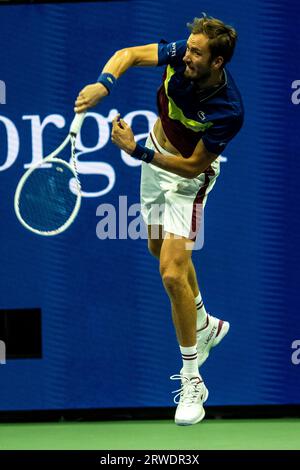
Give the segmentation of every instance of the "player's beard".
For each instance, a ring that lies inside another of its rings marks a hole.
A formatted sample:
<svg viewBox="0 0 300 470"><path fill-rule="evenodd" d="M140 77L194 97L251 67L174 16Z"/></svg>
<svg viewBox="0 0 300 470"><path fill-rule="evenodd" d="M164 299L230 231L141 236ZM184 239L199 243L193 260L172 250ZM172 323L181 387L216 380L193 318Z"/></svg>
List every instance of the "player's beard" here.
<svg viewBox="0 0 300 470"><path fill-rule="evenodd" d="M188 66L185 70L184 74L185 78L189 78L191 80L195 82L206 82L211 76L211 69L209 68L203 69L200 71L193 68L189 69Z"/></svg>
<svg viewBox="0 0 300 470"><path fill-rule="evenodd" d="M184 72L184 76L189 79L200 84L207 82L210 78L212 73L211 71L211 67L209 65L198 68L191 66L191 68L188 67L188 64L186 64L186 68Z"/></svg>

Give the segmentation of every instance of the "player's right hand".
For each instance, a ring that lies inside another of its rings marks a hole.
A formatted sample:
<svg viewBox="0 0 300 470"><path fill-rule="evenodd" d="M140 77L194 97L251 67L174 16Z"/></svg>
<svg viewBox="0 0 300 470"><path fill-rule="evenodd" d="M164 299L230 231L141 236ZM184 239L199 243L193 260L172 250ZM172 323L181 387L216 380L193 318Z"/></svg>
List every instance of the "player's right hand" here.
<svg viewBox="0 0 300 470"><path fill-rule="evenodd" d="M75 104L74 110L77 114L85 111L90 108L98 104L104 97L108 95L108 91L106 87L98 82L97 83L91 84L86 86L81 90L76 99Z"/></svg>

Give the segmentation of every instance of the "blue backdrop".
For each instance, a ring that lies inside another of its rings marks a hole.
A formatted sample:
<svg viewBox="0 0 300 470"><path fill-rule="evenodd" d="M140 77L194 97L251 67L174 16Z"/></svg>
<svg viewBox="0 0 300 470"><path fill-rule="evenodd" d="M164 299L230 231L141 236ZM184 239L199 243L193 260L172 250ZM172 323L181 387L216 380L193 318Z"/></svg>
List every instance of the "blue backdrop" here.
<svg viewBox="0 0 300 470"><path fill-rule="evenodd" d="M210 392L209 405L289 404L300 403L300 364L291 343L300 338L299 299L299 206L299 108L292 83L300 78L298 68L300 9L293 0L210 1L195 2L131 0L117 2L46 5L8 6L0 8L1 78L6 84L6 105L0 105L0 203L1 225L0 238L1 262L0 309L42 307L42 359L9 360L0 367L0 410L172 406L170 374L178 373L181 364L167 297L161 285L157 262L148 254L146 241L142 239L98 239L95 230L102 216L96 213L99 204L114 204L118 218L119 196L127 197L127 207L139 201L139 166L109 142L110 121L117 109L132 124L135 134L144 137L156 115L155 97L164 68L138 68L130 70L120 79L114 92L85 121L78 148L82 184L86 194L79 216L69 230L58 237L44 238L28 232L18 222L13 211L13 198L16 186L25 166L55 148L64 137L73 116L73 103L79 90L96 79L104 64L115 51L124 47L157 42L162 38L170 41L188 37L187 23L203 11L233 25L239 31L239 43L230 68L244 98L246 118L242 131L226 149L219 179L208 199L205 217L205 241L203 249L194 253L194 260L207 310L231 323L230 334L220 347L214 350L202 371Z"/></svg>

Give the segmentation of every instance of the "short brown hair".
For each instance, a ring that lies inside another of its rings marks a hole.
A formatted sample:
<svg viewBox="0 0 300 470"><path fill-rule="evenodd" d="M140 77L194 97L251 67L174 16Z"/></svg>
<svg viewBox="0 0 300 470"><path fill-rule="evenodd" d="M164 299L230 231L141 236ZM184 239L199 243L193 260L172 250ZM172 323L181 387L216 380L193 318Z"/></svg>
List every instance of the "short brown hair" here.
<svg viewBox="0 0 300 470"><path fill-rule="evenodd" d="M218 56L222 56L224 60L224 65L232 59L237 39L237 33L233 27L225 24L220 20L215 18L205 16L201 18L194 18L193 22L187 24L192 34L197 34L201 33L205 35L209 38L209 47L212 60Z"/></svg>

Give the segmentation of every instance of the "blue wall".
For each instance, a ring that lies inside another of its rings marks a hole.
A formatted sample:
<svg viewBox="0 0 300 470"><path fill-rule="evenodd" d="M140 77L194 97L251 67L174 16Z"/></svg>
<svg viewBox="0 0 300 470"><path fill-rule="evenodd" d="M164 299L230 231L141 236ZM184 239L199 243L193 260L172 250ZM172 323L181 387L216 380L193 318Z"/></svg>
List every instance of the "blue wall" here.
<svg viewBox="0 0 300 470"><path fill-rule="evenodd" d="M110 124L106 118L117 110L124 116L134 112L133 127L135 134L146 134L156 111L155 98L163 68L142 68L130 70L120 79L114 92L86 119L81 135L83 146L99 149L79 155L82 170L96 173L81 176L84 192L105 192L109 182L114 186L104 195L84 198L79 217L66 233L50 239L36 236L19 225L13 210L14 191L26 164L41 156L37 130L39 122L51 115L57 125L47 125L42 138L44 154L55 148L65 135L73 115L73 102L78 92L85 84L93 82L112 53L123 47L188 37L185 24L203 11L235 26L239 33L239 43L230 68L243 95L246 111L245 127L226 150L219 180L209 197L205 217L205 241L203 250L194 252L194 260L207 310L231 322L230 334L221 346L215 350L203 368L203 375L211 392L208 405L286 404L300 403L300 366L292 363L292 341L300 339L299 298L299 215L300 200L298 188L299 165L299 106L292 103L292 82L300 78L297 66L299 43L296 26L300 21L300 7L291 1L267 0L225 2L218 0L198 2L133 0L109 3L8 6L0 8L1 76L7 87L7 103L0 108L0 242L1 258L0 308L42 307L43 358L34 360L10 360L0 367L0 410L170 406L172 385L168 377L180 369L180 359L167 298L160 281L157 262L148 255L146 240L99 240L95 229L101 218L95 214L99 204L113 204L118 209L120 195L127 196L129 205L139 202L139 166L133 166L108 139Z"/></svg>

